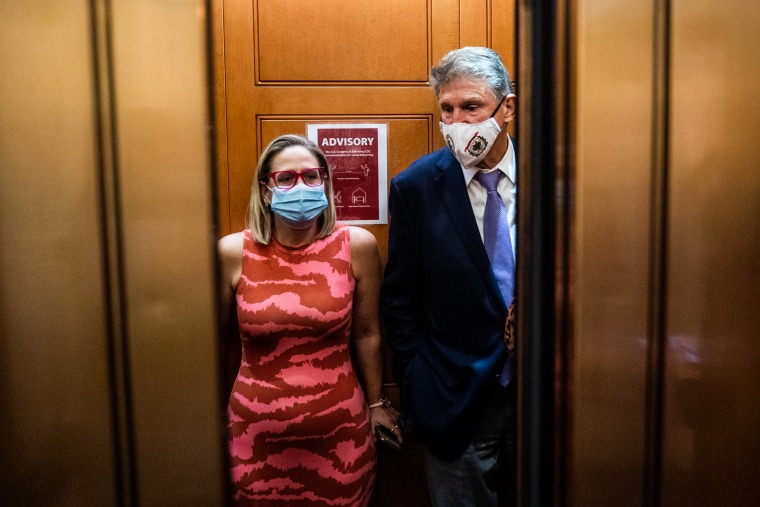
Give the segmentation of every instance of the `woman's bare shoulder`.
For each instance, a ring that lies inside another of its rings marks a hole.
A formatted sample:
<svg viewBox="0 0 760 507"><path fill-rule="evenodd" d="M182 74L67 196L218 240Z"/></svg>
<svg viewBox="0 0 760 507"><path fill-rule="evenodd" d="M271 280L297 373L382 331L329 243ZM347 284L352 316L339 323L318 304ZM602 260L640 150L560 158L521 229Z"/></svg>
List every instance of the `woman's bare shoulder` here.
<svg viewBox="0 0 760 507"><path fill-rule="evenodd" d="M372 249L377 248L377 241L373 233L363 228L355 226L347 226L349 230L351 245L352 243L352 249L357 246L361 249Z"/></svg>
<svg viewBox="0 0 760 507"><path fill-rule="evenodd" d="M380 259L377 241L374 235L369 231L359 227L349 226L352 262L356 276L358 268L361 272L365 269L374 269L379 265Z"/></svg>
<svg viewBox="0 0 760 507"><path fill-rule="evenodd" d="M244 232L241 231L227 235L218 240L217 246L219 254L222 260L235 259L240 259L243 253L244 247Z"/></svg>

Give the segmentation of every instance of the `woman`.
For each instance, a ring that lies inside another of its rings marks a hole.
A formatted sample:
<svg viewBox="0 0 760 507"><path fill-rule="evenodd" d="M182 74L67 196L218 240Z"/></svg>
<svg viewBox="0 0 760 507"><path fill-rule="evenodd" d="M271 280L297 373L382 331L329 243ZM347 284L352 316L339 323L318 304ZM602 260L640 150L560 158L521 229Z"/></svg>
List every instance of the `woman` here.
<svg viewBox="0 0 760 507"><path fill-rule="evenodd" d="M241 364L228 404L228 433L235 501L237 505L332 505L365 506L369 501L374 483L376 456L373 427L383 424L401 440L400 418L382 394L381 348L378 307L381 268L375 236L361 228L337 225L331 178L325 156L314 143L300 136L284 135L271 142L260 156L250 196L248 230L223 237L219 242L223 273L225 310L236 304L243 352ZM349 355L349 339L354 341L357 366L363 381L364 393Z"/></svg>

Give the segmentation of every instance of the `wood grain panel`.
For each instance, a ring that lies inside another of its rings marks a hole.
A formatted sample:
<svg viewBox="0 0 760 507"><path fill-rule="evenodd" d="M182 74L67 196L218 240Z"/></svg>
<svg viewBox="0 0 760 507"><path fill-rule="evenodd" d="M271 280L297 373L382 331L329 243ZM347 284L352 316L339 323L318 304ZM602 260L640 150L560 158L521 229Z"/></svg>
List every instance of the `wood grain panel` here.
<svg viewBox="0 0 760 507"><path fill-rule="evenodd" d="M491 2L487 0L460 0L460 25L461 29L460 42L460 46L488 46L490 37L490 26L488 15L491 6Z"/></svg>
<svg viewBox="0 0 760 507"><path fill-rule="evenodd" d="M218 180L227 180L228 203L223 202L221 194L218 209L223 218L219 223L219 237L238 229L240 227L232 224L233 220L240 216L232 204L239 195L248 195L250 188L250 177L246 182L234 178L237 173L255 166L258 154L252 137L255 120L254 96L252 90L254 79L252 17L252 5L250 1L242 0L224 0L223 5L223 33L216 39L224 42L224 82L226 103L218 107L225 107L226 115L226 124L216 124L218 136L225 135L227 142L225 153L227 165L218 176Z"/></svg>
<svg viewBox="0 0 760 507"><path fill-rule="evenodd" d="M216 226L217 230L228 231L230 226L229 221L229 176L227 172L227 129L222 127L227 124L225 68L224 19L224 3L220 1L211 3L212 38L213 42L212 49L212 71L215 77L213 85L214 121L215 127L214 131L216 158L216 176L215 180L217 196L217 221Z"/></svg>
<svg viewBox="0 0 760 507"><path fill-rule="evenodd" d="M428 0L386 0L379 2L328 0L317 2L305 2L301 0L281 0L277 2L258 1L255 5L258 75L259 83L280 82L315 82L322 83L345 82L408 82L426 83L429 67Z"/></svg>
<svg viewBox="0 0 760 507"><path fill-rule="evenodd" d="M425 22L415 26L424 32L425 45L424 74L413 78L421 80L401 86L399 82L374 82L372 76L390 76L382 69L415 60L408 56L390 59L388 51L383 50L383 59L365 60L359 82L300 82L301 72L292 62L292 58L283 58L282 54L303 54L301 40L289 39L290 46L279 55L276 71L269 76L287 80L261 83L256 70L270 64L258 62L257 56L274 51L255 38L254 25L273 27L288 17L293 5L291 1L284 2L282 11L272 12L261 3L255 3L250 0L225 0L220 7L217 0L215 16L224 16L223 24L216 24L216 57L224 56L225 64L222 69L217 67L217 90L218 107L227 113L217 115L217 131L219 136L220 172L217 179L219 190L219 235L236 230L241 222L241 209L233 203L243 195L247 196L250 190L250 172L255 166L260 147L253 139L263 139L257 131L257 118L269 115L354 115L358 116L421 114L434 117L429 130L423 137L431 142L430 149L442 147L444 143L437 130L438 113L433 95L427 85L428 67L450 50L460 46L459 5L458 0L430 0L426 3L414 3L415 12L394 2L385 5L395 16L410 12L425 14ZM514 27L497 25L514 19L513 0L492 0L492 8L477 11L495 16L491 22L476 23L484 31L487 27L511 71ZM365 38L380 41L387 40L384 25L371 24ZM340 67L344 58L337 49L331 52L324 68ZM375 17L374 7L360 3L368 9L363 15L367 20ZM352 3L348 8L356 17L359 3ZM410 38L421 45L422 35L418 34ZM275 17L281 21L265 21L265 15ZM307 17L302 9L301 18Z"/></svg>
<svg viewBox="0 0 760 507"><path fill-rule="evenodd" d="M437 62L450 50L460 46L459 0L431 0L432 4L431 20L433 29L431 36L432 43L431 46L433 51L431 65Z"/></svg>
<svg viewBox="0 0 760 507"><path fill-rule="evenodd" d="M488 44L500 55L510 74L513 84L516 79L515 36L515 13L514 0L491 0L492 7L489 14L490 23L488 28L489 34Z"/></svg>

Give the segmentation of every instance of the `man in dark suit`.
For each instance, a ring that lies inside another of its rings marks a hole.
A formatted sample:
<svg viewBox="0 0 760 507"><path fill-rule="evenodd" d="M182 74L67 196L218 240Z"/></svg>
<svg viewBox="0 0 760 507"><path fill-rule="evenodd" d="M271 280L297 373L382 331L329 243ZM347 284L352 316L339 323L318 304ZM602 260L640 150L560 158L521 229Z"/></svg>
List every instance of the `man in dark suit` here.
<svg viewBox="0 0 760 507"><path fill-rule="evenodd" d="M487 192L477 174L498 171L498 196L505 204L510 240L506 245L513 271L514 261L516 173L514 147L505 127L515 116L515 100L509 75L498 54L487 48L466 47L448 53L430 73L441 114L441 131L449 146L421 158L392 180L389 201L390 214L389 253L382 289L382 312L393 357L394 374L401 391L401 406L406 422L425 445L428 482L434 506L506 506L513 495L515 406L514 382L509 382L511 360L505 346L505 326L513 285L507 293L499 285L484 245L484 227Z"/></svg>

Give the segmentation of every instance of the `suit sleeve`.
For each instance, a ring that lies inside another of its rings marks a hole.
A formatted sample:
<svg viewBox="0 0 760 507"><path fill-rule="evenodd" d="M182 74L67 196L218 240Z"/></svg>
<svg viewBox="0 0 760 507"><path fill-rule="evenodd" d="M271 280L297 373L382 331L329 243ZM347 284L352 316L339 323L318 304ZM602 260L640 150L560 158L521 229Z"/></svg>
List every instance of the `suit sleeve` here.
<svg viewBox="0 0 760 507"><path fill-rule="evenodd" d="M411 379L414 360L424 333L422 322L423 311L420 294L422 270L420 266L421 258L418 242L420 237L416 232L410 211L397 182L392 180L389 198L390 217L388 259L384 275L381 300L382 314L386 328L388 344L393 352L393 369L396 380L401 388L402 398L402 410Z"/></svg>

